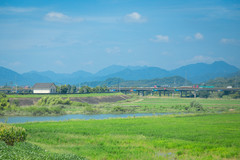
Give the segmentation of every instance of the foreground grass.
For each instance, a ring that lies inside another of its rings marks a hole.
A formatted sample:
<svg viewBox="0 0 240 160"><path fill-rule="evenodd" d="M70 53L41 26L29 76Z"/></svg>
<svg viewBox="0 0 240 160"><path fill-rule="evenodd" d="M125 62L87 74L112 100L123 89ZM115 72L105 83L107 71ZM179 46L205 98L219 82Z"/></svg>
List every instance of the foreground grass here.
<svg viewBox="0 0 240 160"><path fill-rule="evenodd" d="M19 124L17 125L26 128L29 135L28 142L41 146L43 148L52 152L74 154L92 159L240 159L240 114L214 114L210 115L199 115L177 116L161 116L137 118L117 119L79 121L48 122Z"/></svg>
<svg viewBox="0 0 240 160"><path fill-rule="evenodd" d="M5 160L82 160L86 159L72 154L60 154L52 153L48 152L41 148L35 145L28 143L23 142L19 143L17 143L13 146L7 146L4 142L0 141L0 159Z"/></svg>
<svg viewBox="0 0 240 160"><path fill-rule="evenodd" d="M39 98L48 96L55 97L59 97L59 96L64 98L67 97L65 98L72 97L94 97L109 96L119 95L123 95L123 93L119 93L119 92L117 93L97 93L81 94L28 94L24 95L18 94L7 95L8 98Z"/></svg>

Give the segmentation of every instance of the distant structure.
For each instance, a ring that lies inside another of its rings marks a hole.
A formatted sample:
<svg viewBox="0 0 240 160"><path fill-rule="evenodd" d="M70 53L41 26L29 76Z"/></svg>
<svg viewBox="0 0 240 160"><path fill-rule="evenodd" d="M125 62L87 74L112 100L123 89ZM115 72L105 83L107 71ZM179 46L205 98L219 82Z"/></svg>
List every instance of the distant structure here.
<svg viewBox="0 0 240 160"><path fill-rule="evenodd" d="M33 93L56 93L56 85L53 83L36 83L33 87Z"/></svg>

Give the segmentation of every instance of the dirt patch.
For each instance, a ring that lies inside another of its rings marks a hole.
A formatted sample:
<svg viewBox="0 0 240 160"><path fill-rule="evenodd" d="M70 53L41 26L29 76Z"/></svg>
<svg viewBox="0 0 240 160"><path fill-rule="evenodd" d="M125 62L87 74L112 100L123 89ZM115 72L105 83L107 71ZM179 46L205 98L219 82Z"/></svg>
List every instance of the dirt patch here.
<svg viewBox="0 0 240 160"><path fill-rule="evenodd" d="M36 104L40 98L9 98L10 103L11 103L15 100L18 101L20 107L21 106L28 106Z"/></svg>
<svg viewBox="0 0 240 160"><path fill-rule="evenodd" d="M235 109L229 109L230 113L231 112L235 111Z"/></svg>
<svg viewBox="0 0 240 160"><path fill-rule="evenodd" d="M87 103L91 104L95 104L107 102L112 103L110 102L115 102L125 100L130 98L129 96L123 95L118 95L116 96L111 96L95 97L70 97L70 100L73 101ZM14 100L18 101L20 106L26 106L35 105L38 101L41 98L9 98L11 104ZM63 99L65 99L64 97Z"/></svg>
<svg viewBox="0 0 240 160"><path fill-rule="evenodd" d="M117 95L119 96L114 96L98 97L74 97L70 98L71 101L84 102L82 103L96 104L105 102L112 103L110 102L115 102L125 100L130 98L129 96L123 95Z"/></svg>

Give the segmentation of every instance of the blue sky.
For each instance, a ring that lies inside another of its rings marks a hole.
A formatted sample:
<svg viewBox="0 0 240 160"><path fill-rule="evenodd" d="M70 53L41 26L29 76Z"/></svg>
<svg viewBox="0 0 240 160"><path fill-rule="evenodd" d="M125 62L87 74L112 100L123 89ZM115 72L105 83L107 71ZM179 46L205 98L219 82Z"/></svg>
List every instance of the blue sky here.
<svg viewBox="0 0 240 160"><path fill-rule="evenodd" d="M225 61L240 68L240 0L203 0L199 1L187 0L180 1L150 0L66 0L20 0L0 0L0 66L6 67L14 70L20 73L31 71L43 71L50 70L60 73L71 73L80 70L84 70L94 73L103 68L112 65L129 65L133 66L140 65L155 66L169 70L174 69L181 66L200 62L209 63L219 60Z"/></svg>

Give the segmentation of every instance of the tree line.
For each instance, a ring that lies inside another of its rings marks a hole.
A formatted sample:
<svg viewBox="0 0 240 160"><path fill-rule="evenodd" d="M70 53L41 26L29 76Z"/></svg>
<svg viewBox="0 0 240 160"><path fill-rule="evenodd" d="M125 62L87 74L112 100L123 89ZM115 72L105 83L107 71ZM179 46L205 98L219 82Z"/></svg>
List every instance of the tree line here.
<svg viewBox="0 0 240 160"><path fill-rule="evenodd" d="M104 93L109 92L109 91L108 87L104 86L100 86L92 87L86 86L78 87L74 85L68 85L70 84L66 85L57 86L56 92L59 93L63 94L72 93L78 93L82 94L87 93Z"/></svg>

